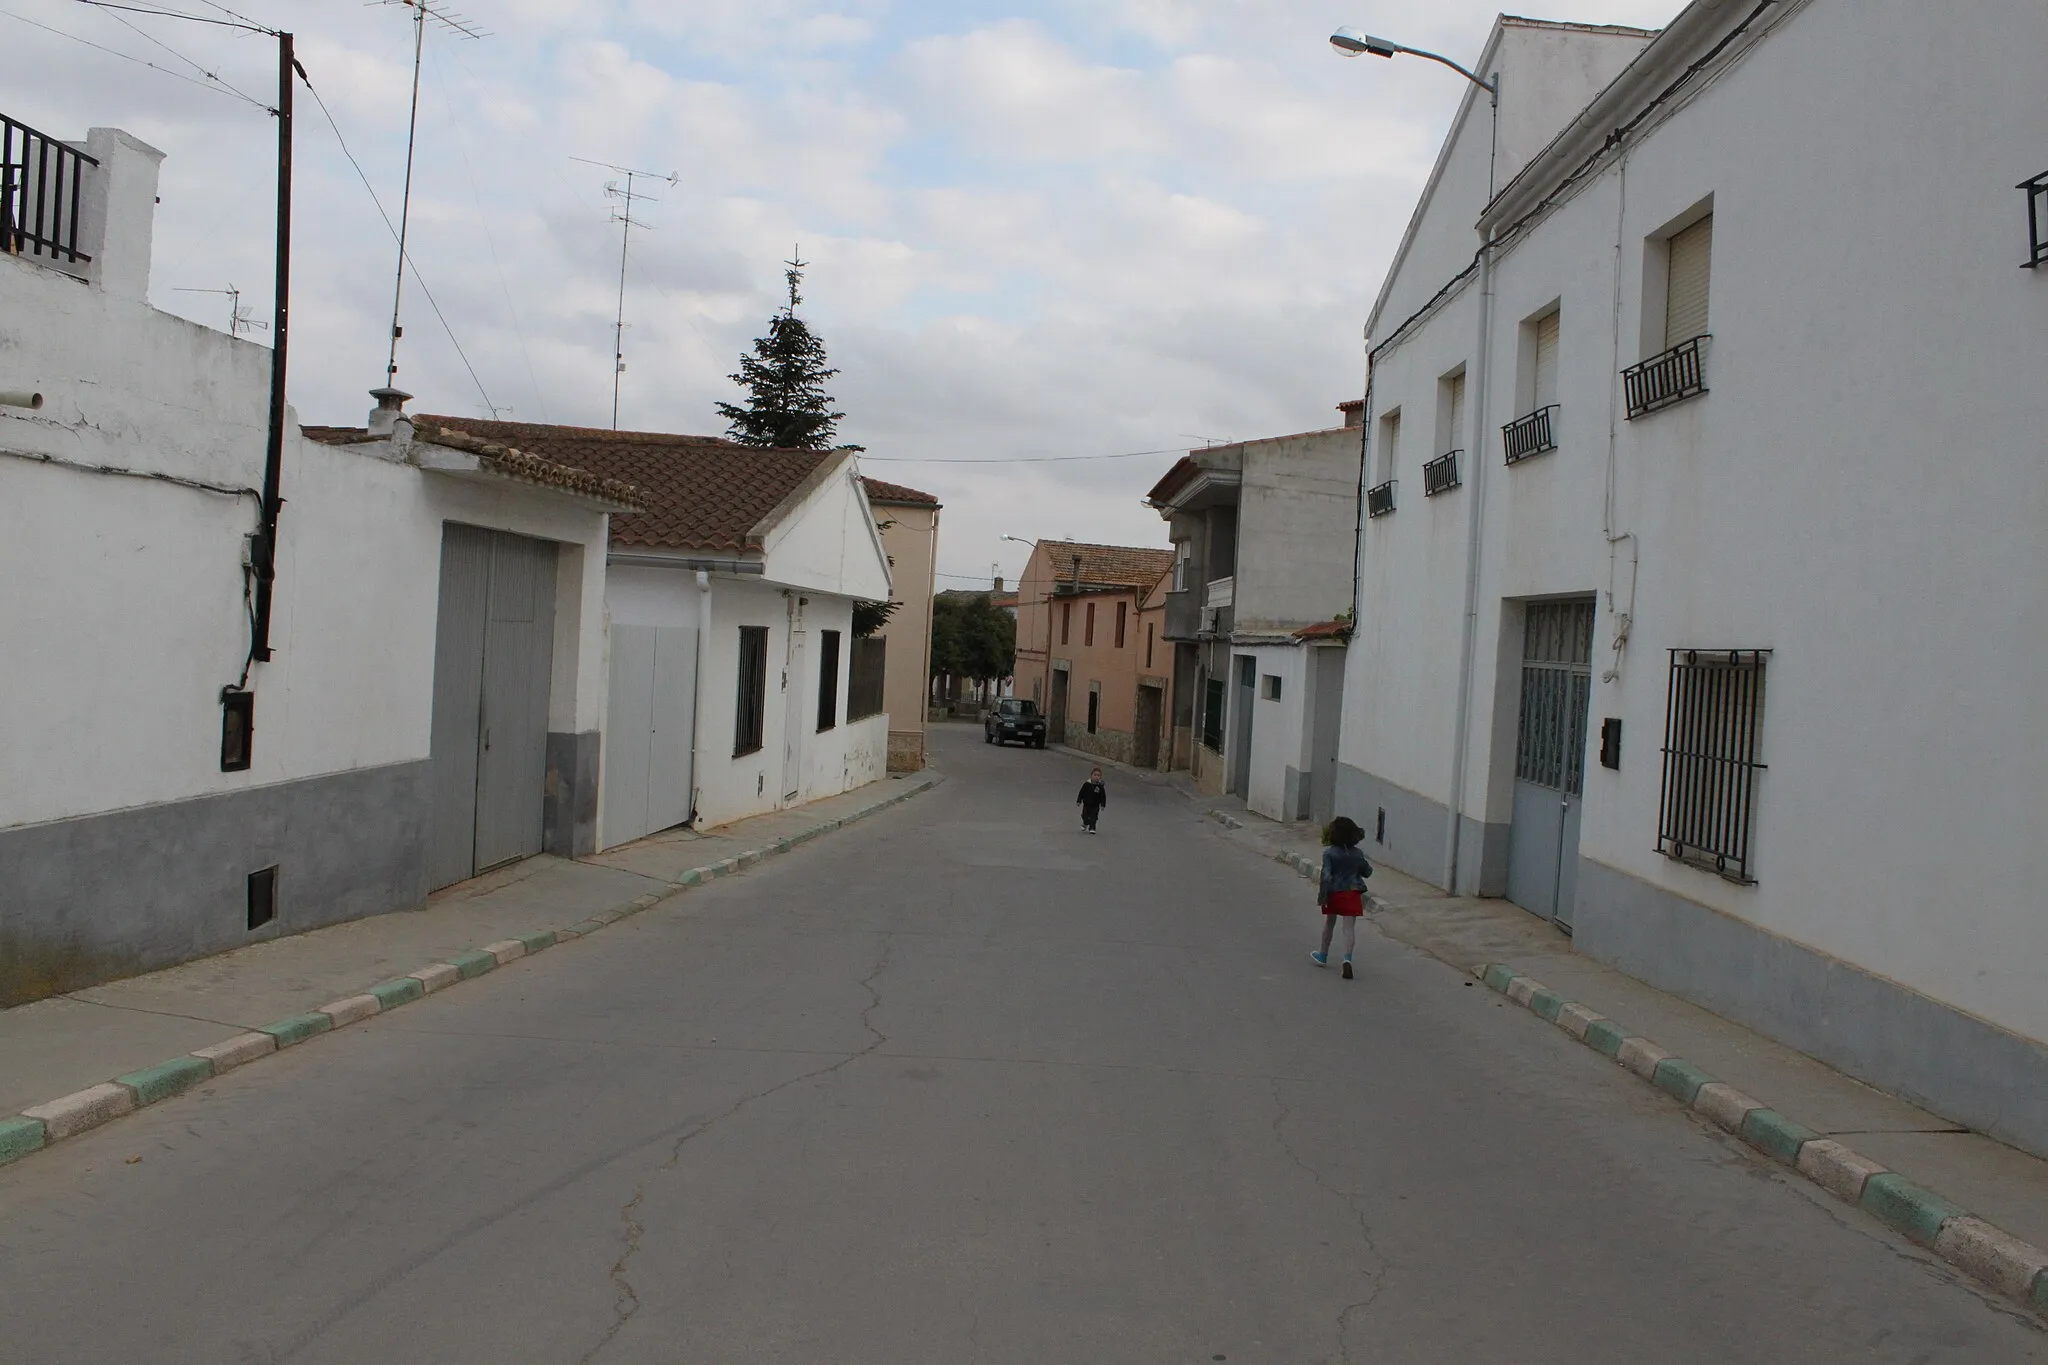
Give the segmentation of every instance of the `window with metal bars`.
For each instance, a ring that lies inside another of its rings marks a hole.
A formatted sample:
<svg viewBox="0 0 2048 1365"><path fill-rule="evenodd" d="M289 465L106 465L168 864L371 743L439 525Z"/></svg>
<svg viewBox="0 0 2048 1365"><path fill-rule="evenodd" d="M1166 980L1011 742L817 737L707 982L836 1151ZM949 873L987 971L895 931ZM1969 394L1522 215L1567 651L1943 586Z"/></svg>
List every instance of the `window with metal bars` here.
<svg viewBox="0 0 2048 1365"><path fill-rule="evenodd" d="M1532 603L1526 609L1521 691L1517 733L1517 779L1577 796L1582 793L1590 687L1590 657L1595 624L1595 605L1590 599Z"/></svg>
<svg viewBox="0 0 2048 1365"><path fill-rule="evenodd" d="M764 741L765 699L767 664L767 628L743 626L739 628L740 639L738 665L734 756L738 757L761 750Z"/></svg>
<svg viewBox="0 0 2048 1365"><path fill-rule="evenodd" d="M1681 650L1671 651L1658 844L1660 853L1746 885L1756 881L1751 843L1758 777L1767 767L1759 759L1767 650Z"/></svg>

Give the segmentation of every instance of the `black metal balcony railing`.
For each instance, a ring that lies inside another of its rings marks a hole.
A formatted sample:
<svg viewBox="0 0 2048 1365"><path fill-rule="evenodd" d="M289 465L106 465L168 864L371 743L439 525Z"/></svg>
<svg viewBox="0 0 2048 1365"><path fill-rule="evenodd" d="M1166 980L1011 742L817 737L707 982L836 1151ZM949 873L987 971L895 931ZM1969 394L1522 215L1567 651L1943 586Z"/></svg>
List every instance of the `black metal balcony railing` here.
<svg viewBox="0 0 2048 1365"><path fill-rule="evenodd" d="M2048 263L2048 171L2021 183L2018 187L2026 196L2029 236L2029 259L2022 264L2030 270Z"/></svg>
<svg viewBox="0 0 2048 1365"><path fill-rule="evenodd" d="M1424 467L1424 491L1426 497L1432 497L1441 492L1458 487L1461 483L1459 461L1462 451L1453 450L1426 463Z"/></svg>
<svg viewBox="0 0 2048 1365"><path fill-rule="evenodd" d="M1633 419L1707 391L1704 381L1704 344L1711 340L1711 336L1703 335L1691 339L1622 372L1628 418Z"/></svg>
<svg viewBox="0 0 2048 1365"><path fill-rule="evenodd" d="M1512 465L1530 457L1556 449L1556 415L1560 406L1552 403L1503 426L1505 463Z"/></svg>
<svg viewBox="0 0 2048 1365"><path fill-rule="evenodd" d="M1368 516L1374 518L1389 514L1395 510L1394 494L1395 490L1395 481L1390 480L1369 489L1366 495Z"/></svg>
<svg viewBox="0 0 2048 1365"><path fill-rule="evenodd" d="M98 166L98 161L47 135L0 114L0 251L48 258L69 265L88 264L92 258L78 249L84 166Z"/></svg>

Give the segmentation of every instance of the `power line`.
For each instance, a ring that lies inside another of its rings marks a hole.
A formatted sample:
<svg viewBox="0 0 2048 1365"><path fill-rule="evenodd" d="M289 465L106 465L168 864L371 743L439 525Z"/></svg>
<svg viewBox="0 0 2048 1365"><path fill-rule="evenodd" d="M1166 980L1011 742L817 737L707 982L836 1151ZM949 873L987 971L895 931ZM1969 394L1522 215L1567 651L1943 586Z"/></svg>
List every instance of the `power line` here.
<svg viewBox="0 0 2048 1365"><path fill-rule="evenodd" d="M1002 465L1114 460L1171 454L1186 455L1187 449L1180 447L1093 455L976 458L932 457L882 457L862 454L861 463L900 463L997 466Z"/></svg>
<svg viewBox="0 0 2048 1365"><path fill-rule="evenodd" d="M196 60L186 56L126 18L122 12L132 7L108 4L101 0L79 0L95 7L105 9L114 20L170 55L190 66L202 76L261 109L270 107L221 78L217 71L210 70ZM179 14L169 11L146 11L138 10L133 12L151 13L211 24L220 22L201 17Z"/></svg>
<svg viewBox="0 0 2048 1365"><path fill-rule="evenodd" d="M238 28L275 36L277 31L245 19L217 5L212 6L232 15L236 23L161 7L147 7L115 3L111 0L75 0L80 3L96 8L162 17L168 17L222 27Z"/></svg>
<svg viewBox="0 0 2048 1365"><path fill-rule="evenodd" d="M354 169L393 238L397 240L398 234L360 163L349 148L324 100L302 67L299 74L328 123L344 155ZM487 410L497 411L479 377L408 251L404 256L404 265L408 267L477 388Z"/></svg>
<svg viewBox="0 0 2048 1365"><path fill-rule="evenodd" d="M143 66L199 88L242 100L273 113L270 106L219 83L202 81L143 58L114 49L72 33L52 27L11 11L0 10L0 17L8 17L53 35L73 41L111 56Z"/></svg>

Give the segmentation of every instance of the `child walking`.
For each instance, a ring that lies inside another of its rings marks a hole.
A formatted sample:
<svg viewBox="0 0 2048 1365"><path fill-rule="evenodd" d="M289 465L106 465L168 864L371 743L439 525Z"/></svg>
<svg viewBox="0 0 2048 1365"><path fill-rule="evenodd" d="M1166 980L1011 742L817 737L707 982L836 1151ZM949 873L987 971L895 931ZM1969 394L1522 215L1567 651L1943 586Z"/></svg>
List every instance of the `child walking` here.
<svg viewBox="0 0 2048 1365"><path fill-rule="evenodd" d="M1363 838L1363 829L1348 817L1338 816L1327 829L1317 899L1325 917L1320 949L1310 955L1318 967L1327 966L1334 932L1341 918L1345 929L1342 977L1353 980L1353 964L1358 920L1363 912L1363 894L1373 867L1358 847Z"/></svg>
<svg viewBox="0 0 2048 1365"><path fill-rule="evenodd" d="M1099 767L1092 770L1089 780L1082 785L1076 801L1080 805L1084 832L1092 834L1097 833L1097 821L1100 811L1107 803L1106 789L1102 780L1102 771Z"/></svg>

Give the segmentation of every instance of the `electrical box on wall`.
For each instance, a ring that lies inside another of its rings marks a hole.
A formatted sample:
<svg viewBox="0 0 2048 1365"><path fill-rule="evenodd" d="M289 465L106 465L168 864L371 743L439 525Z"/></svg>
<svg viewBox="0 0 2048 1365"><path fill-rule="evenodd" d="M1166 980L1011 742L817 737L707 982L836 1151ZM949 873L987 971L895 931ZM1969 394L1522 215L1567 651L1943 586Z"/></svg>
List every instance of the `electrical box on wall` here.
<svg viewBox="0 0 2048 1365"><path fill-rule="evenodd" d="M253 692L230 687L222 689L221 700L223 710L220 759L221 771L247 771L252 765L253 719Z"/></svg>
<svg viewBox="0 0 2048 1365"><path fill-rule="evenodd" d="M1604 718L1601 726L1599 760L1602 766L1609 769L1618 770L1620 766L1620 758L1622 723L1621 718Z"/></svg>

